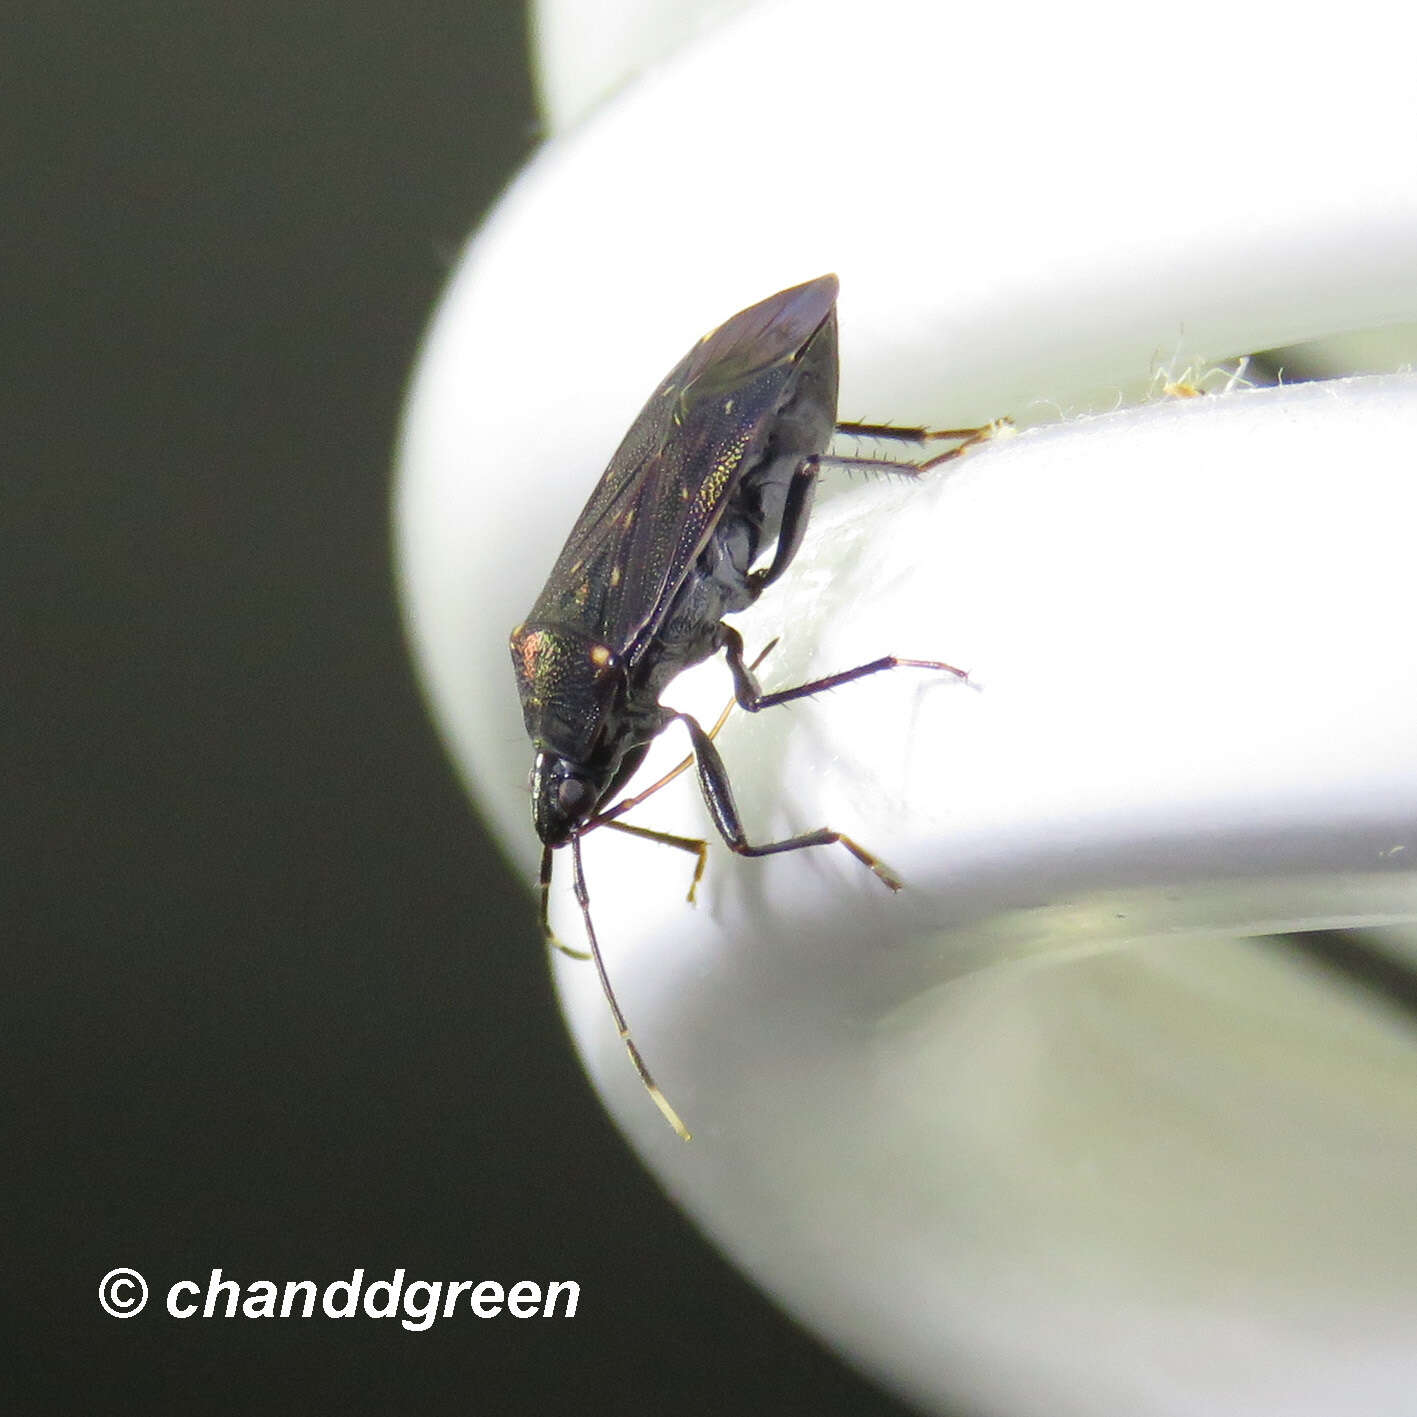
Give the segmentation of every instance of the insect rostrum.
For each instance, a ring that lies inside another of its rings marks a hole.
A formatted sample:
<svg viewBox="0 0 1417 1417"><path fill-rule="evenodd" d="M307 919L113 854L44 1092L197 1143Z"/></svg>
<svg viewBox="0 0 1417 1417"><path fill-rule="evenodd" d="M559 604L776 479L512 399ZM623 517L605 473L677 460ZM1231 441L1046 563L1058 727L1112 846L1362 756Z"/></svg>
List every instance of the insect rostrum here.
<svg viewBox="0 0 1417 1417"><path fill-rule="evenodd" d="M965 676L947 663L888 656L794 688L763 694L745 658L742 639L722 617L746 608L786 570L803 540L817 477L823 468L848 465L913 476L957 455L997 427L936 430L837 423L837 278L826 274L745 309L699 341L658 386L624 438L577 521L538 599L510 642L526 729L534 747L531 815L542 846L541 921L546 937L553 850L570 844L576 893L593 959L621 1036L645 1088L681 1137L689 1134L649 1074L609 984L590 915L579 840L587 831L606 825L699 853L701 870L704 843L628 825L618 819L631 800L618 800L656 737L676 721L687 730L705 803L719 835L740 856L760 856L833 843L844 846L893 890L901 884L881 862L850 838L827 828L768 843L749 843L735 805L726 769L710 734L690 715L661 706L659 693L678 672L723 650L739 705L751 713L904 664ZM959 445L920 463L829 455L836 433L921 443L943 437Z"/></svg>

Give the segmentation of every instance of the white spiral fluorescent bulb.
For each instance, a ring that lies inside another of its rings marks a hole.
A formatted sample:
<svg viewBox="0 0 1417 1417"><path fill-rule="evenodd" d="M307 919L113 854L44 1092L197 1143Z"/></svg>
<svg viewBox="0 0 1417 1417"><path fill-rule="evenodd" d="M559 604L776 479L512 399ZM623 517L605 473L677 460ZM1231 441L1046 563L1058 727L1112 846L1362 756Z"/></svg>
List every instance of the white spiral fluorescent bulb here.
<svg viewBox="0 0 1417 1417"><path fill-rule="evenodd" d="M504 646L625 426L691 340L750 302L830 269L841 275L842 417L955 426L1012 413L1026 429L915 485L853 483L820 506L793 570L738 622L751 650L783 636L762 677L781 686L894 651L966 665L972 687L897 671L794 707L731 718L720 741L750 833L759 839L829 823L870 844L908 881L897 898L834 850L744 862L715 847L697 909L685 906L686 860L603 831L586 839L587 872L609 968L642 1050L697 1137L680 1144L638 1089L588 967L557 962L568 1019L606 1102L670 1192L763 1287L855 1361L926 1407L1006 1413L1417 1413L1417 1035L1399 1009L1316 969L1268 938L1302 930L1362 927L1417 959L1417 654L1410 613L1417 379L1407 373L1142 403L1155 370L1417 318L1417 99L1383 7L1361 0L1319 27L1272 3L1214 15L1129 5L947 7L887 0L868 6L818 2L737 7L637 73L632 40L654 16L643 2L558 108L565 115L635 75L537 155L469 247L429 338L408 410L397 513L407 616L439 721L490 823L531 877L536 853L523 786L529 759ZM697 836L711 831L688 774L641 814L651 825ZM728 691L721 666L688 673L670 697L711 717ZM579 925L564 889L553 906L570 939ZM541 4L542 42L554 46L558 6ZM1266 131L1276 111L1302 139Z"/></svg>

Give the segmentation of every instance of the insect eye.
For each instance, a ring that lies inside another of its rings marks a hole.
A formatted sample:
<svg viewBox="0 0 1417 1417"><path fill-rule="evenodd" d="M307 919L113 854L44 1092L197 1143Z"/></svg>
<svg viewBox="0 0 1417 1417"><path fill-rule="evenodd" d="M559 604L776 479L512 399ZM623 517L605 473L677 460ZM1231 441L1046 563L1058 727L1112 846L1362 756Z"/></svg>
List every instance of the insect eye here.
<svg viewBox="0 0 1417 1417"><path fill-rule="evenodd" d="M577 778L565 778L557 785L557 800L562 812L569 817L579 816L589 811L591 803L591 789L585 781Z"/></svg>

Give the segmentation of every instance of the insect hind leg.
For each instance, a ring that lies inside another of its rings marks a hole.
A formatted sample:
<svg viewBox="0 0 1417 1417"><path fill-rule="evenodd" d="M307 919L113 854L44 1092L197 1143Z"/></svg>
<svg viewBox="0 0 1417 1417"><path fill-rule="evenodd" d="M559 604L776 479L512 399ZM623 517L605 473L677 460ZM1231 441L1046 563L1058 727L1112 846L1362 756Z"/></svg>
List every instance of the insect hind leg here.
<svg viewBox="0 0 1417 1417"><path fill-rule="evenodd" d="M836 435L855 438L906 442L921 445L940 440L956 441L958 446L919 462L902 459L870 458L835 454L823 455L820 466L882 472L900 476L916 477L964 454L971 448L1014 428L1012 419L1006 416L983 426L963 429L936 429L850 422L837 423Z"/></svg>

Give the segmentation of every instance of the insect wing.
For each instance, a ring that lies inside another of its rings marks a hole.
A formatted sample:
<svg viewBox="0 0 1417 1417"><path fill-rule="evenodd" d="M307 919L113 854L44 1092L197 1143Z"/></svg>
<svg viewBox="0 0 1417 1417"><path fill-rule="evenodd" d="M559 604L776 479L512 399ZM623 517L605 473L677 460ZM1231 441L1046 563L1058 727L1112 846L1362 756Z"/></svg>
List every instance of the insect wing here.
<svg viewBox="0 0 1417 1417"><path fill-rule="evenodd" d="M682 383L684 405L711 400L742 386L770 367L793 358L832 313L839 287L835 275L827 275L776 294L740 312L699 341L671 375Z"/></svg>
<svg viewBox="0 0 1417 1417"><path fill-rule="evenodd" d="M741 474L761 452L771 415L792 378L795 355L832 316L838 286L835 276L824 276L751 306L699 341L662 382L630 428L575 525L527 622L574 626L625 655L654 634L660 618L712 532Z"/></svg>

